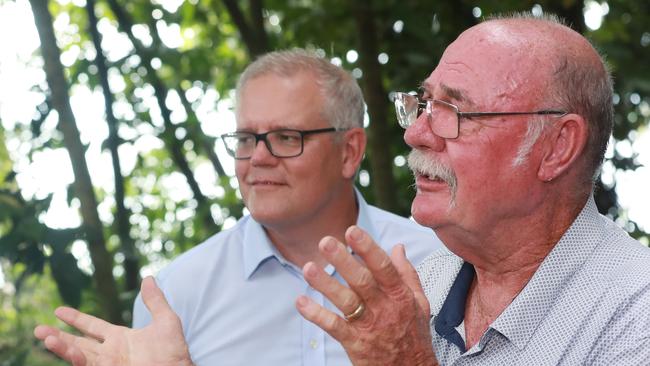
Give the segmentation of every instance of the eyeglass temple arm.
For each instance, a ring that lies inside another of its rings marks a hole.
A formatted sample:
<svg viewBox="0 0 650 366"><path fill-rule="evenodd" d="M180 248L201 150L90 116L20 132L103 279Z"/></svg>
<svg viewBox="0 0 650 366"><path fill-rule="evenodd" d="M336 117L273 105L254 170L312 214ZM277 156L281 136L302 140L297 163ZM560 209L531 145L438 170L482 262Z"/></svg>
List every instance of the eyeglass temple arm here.
<svg viewBox="0 0 650 366"><path fill-rule="evenodd" d="M513 115L562 115L562 116L567 114L567 112L554 110L540 110L542 111L522 112L461 112L457 112L459 117L473 117L490 116Z"/></svg>

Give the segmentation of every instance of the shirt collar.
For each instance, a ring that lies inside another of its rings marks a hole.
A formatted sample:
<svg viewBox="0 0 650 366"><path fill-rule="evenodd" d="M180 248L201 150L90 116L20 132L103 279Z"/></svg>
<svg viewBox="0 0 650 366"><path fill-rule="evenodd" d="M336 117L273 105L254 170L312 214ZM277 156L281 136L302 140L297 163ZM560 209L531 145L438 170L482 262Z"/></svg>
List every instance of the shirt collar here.
<svg viewBox="0 0 650 366"><path fill-rule="evenodd" d="M490 326L510 340L519 350L524 348L564 287L594 249L599 240L593 240L603 234L599 221L599 214L594 200L591 196L583 209L571 226L542 263L531 279L521 292L496 320ZM464 261L438 314L434 320L435 330L441 337L454 344L464 353L466 349L465 343L455 329L464 319L465 304L470 286L475 274L473 266Z"/></svg>
<svg viewBox="0 0 650 366"><path fill-rule="evenodd" d="M275 258L283 265L291 265L283 257L271 241L265 231L262 225L249 216L246 223L242 242L243 248L243 265L245 278L250 279L254 272L268 260ZM355 188L355 196L358 207L358 213L356 225L365 231L375 240L379 237L370 217L369 206L359 191Z"/></svg>
<svg viewBox="0 0 650 366"><path fill-rule="evenodd" d="M243 265L245 278L249 279L260 265L266 261L275 258L283 262L284 260L267 235L262 225L255 221L252 216L249 216L244 230L244 234L242 239L243 253Z"/></svg>
<svg viewBox="0 0 650 366"><path fill-rule="evenodd" d="M493 322L492 327L510 340L517 347L521 350L525 347L539 325L549 312L555 301L571 279L574 274L579 271L585 261L594 250L600 241L598 239L604 232L600 223L600 217L594 199L590 197L582 211L542 263L528 283L501 315Z"/></svg>
<svg viewBox="0 0 650 366"><path fill-rule="evenodd" d="M469 289L475 275L474 267L469 262L463 262L461 267L438 314L434 320L434 327L436 332L442 337L457 346L463 354L466 350L466 345L463 339L456 330L456 327L461 324L464 318L465 306Z"/></svg>

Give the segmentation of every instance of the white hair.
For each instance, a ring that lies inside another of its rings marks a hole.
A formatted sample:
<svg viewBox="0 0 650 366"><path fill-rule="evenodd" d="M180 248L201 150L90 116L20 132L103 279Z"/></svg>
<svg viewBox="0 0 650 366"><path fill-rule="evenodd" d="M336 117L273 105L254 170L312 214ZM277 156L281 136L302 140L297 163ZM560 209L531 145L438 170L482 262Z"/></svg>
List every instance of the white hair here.
<svg viewBox="0 0 650 366"><path fill-rule="evenodd" d="M333 127L340 129L347 129L357 127L363 127L364 101L360 87L354 78L347 72L314 52L302 49L293 49L268 53L262 56L249 65L240 76L236 89L237 101L236 107L238 111L242 91L246 83L250 80L263 75L272 74L288 77L304 71L313 73L315 77L314 81L320 87L324 102L321 113L326 121Z"/></svg>

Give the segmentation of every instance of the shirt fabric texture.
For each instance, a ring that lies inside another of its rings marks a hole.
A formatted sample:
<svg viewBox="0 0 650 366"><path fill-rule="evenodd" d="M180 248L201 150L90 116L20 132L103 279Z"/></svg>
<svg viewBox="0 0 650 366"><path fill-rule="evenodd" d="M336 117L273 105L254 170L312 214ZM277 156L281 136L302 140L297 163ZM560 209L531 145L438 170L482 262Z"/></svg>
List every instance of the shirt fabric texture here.
<svg viewBox="0 0 650 366"><path fill-rule="evenodd" d="M249 215L239 220L235 226L219 233L178 257L159 273L156 280L175 313L180 317L192 359L197 366L258 365L301 365L318 366L349 365L350 361L340 344L315 325L302 318L295 307L296 298L303 293L330 310L340 313L324 296L312 289L304 279L300 268L286 261L268 238L262 226ZM358 191L356 195L359 208L357 225L368 233L386 252L399 243L405 244L408 258L415 264L420 263L426 256L443 246L432 230L418 225L412 221L387 212L367 204ZM140 328L150 323L150 315L138 294L134 307L133 327ZM343 280L331 265L325 268L326 272L344 284Z"/></svg>
<svg viewBox="0 0 650 366"><path fill-rule="evenodd" d="M590 198L582 211L516 298L488 328L477 343L470 350L465 349L463 318L467 293L475 274L473 266L447 250L430 255L417 269L431 306L431 331L434 350L440 365L650 365L650 249L632 238L612 221L598 213L594 200Z"/></svg>

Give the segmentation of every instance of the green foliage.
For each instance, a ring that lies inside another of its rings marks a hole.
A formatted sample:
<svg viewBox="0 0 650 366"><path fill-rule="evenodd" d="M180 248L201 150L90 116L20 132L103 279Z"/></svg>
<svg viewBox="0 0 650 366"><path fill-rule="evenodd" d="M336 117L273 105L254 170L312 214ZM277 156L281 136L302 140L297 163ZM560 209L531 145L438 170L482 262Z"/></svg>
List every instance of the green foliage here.
<svg viewBox="0 0 650 366"><path fill-rule="evenodd" d="M56 366L65 364L45 350L43 346L39 345L33 335L33 328L38 324L47 324L61 326L60 322L54 322L50 314L58 303L56 284L47 276L31 276L23 282L20 293L16 292L12 284L17 282L24 271L23 264L10 265L6 260L0 259L0 269L4 272L7 285L0 287L0 366Z"/></svg>
<svg viewBox="0 0 650 366"><path fill-rule="evenodd" d="M134 241L140 265L150 270L207 238L243 214L243 206L230 176L202 177L200 184L205 203L188 191L187 178L177 168L170 146L176 142L194 174L211 162L204 145L215 145L215 137L203 133L221 121L212 114L200 113L206 106L209 95L217 95L208 109L217 109L216 103L229 99L240 72L251 59L251 47L243 39L240 26L221 0L184 1L175 12L148 0L117 1L132 21L141 50L129 43L118 18L106 0L97 0L95 12L103 25L104 38L120 29L127 50L118 57L105 48L111 81L121 154L135 163L123 163L125 206L129 209L130 238ZM63 229L49 227L42 218L52 204L51 197L37 198L23 193L16 180L17 169L34 161L35 154L65 146L61 135L48 120L50 116L49 92L42 82L35 82L34 89L44 97L34 104L34 120L12 122L14 129L5 131L0 124L0 257L7 281L16 291L9 295L0 291L0 366L56 362L32 342L31 328L35 322L52 322L51 309L63 302L97 314L97 290L86 274L93 269L88 257L77 259L71 253L71 243L84 239L80 227ZM560 14L595 43L607 56L615 76L617 97L615 141L632 141L648 126L650 81L646 63L650 58L649 3L645 1L609 0L609 12L598 30L588 30L582 15L586 3L578 0L432 2L413 0L378 0L366 2L376 30L377 52L388 55L388 62L380 66L380 81L384 91L415 90L437 63L445 47L465 29L479 22L480 18L502 12L530 10L534 6ZM301 47L321 49L327 57L339 57L345 69L360 68L360 59L379 56L362 52L357 2L338 0L267 0L263 2L264 25L270 49ZM71 2L50 1L50 9L54 16L69 17L69 26L57 30L59 47L64 51L79 49L77 60L65 70L71 85L99 91L100 83L85 10ZM118 234L114 187L94 180L109 251L116 260L114 271L117 282L124 286L122 242ZM384 168L394 173L399 213L408 214L413 193L411 176L407 168L394 164ZM618 205L615 187L602 185L598 191L598 206L613 217L628 217ZM408 149L402 140L403 130L395 123L389 123L385 146L391 157L406 157ZM159 81L168 96L166 103L174 114L172 126L163 124L154 86ZM635 156L628 156L615 149L609 163L621 171L639 167ZM360 188L369 201L374 203L373 177L368 160L377 152L368 151L361 168L370 173L370 186ZM175 25L183 40L179 47L168 47L162 30ZM251 2L238 2L248 27L254 27ZM632 222L626 228L636 237L648 241L648 235ZM5 148L9 140L23 147L20 155ZM69 206L78 203L71 185L66 195ZM350 49L359 52L359 60L349 62L345 56ZM136 293L123 291L118 300L128 303ZM386 94L385 112L393 122L393 109ZM105 130L104 120L82 121ZM174 105L174 93L182 93L187 101ZM107 153L109 142L105 139L98 149ZM160 67L144 64L152 57ZM112 168L104 162L100 169ZM480 7L481 17L473 15Z"/></svg>

